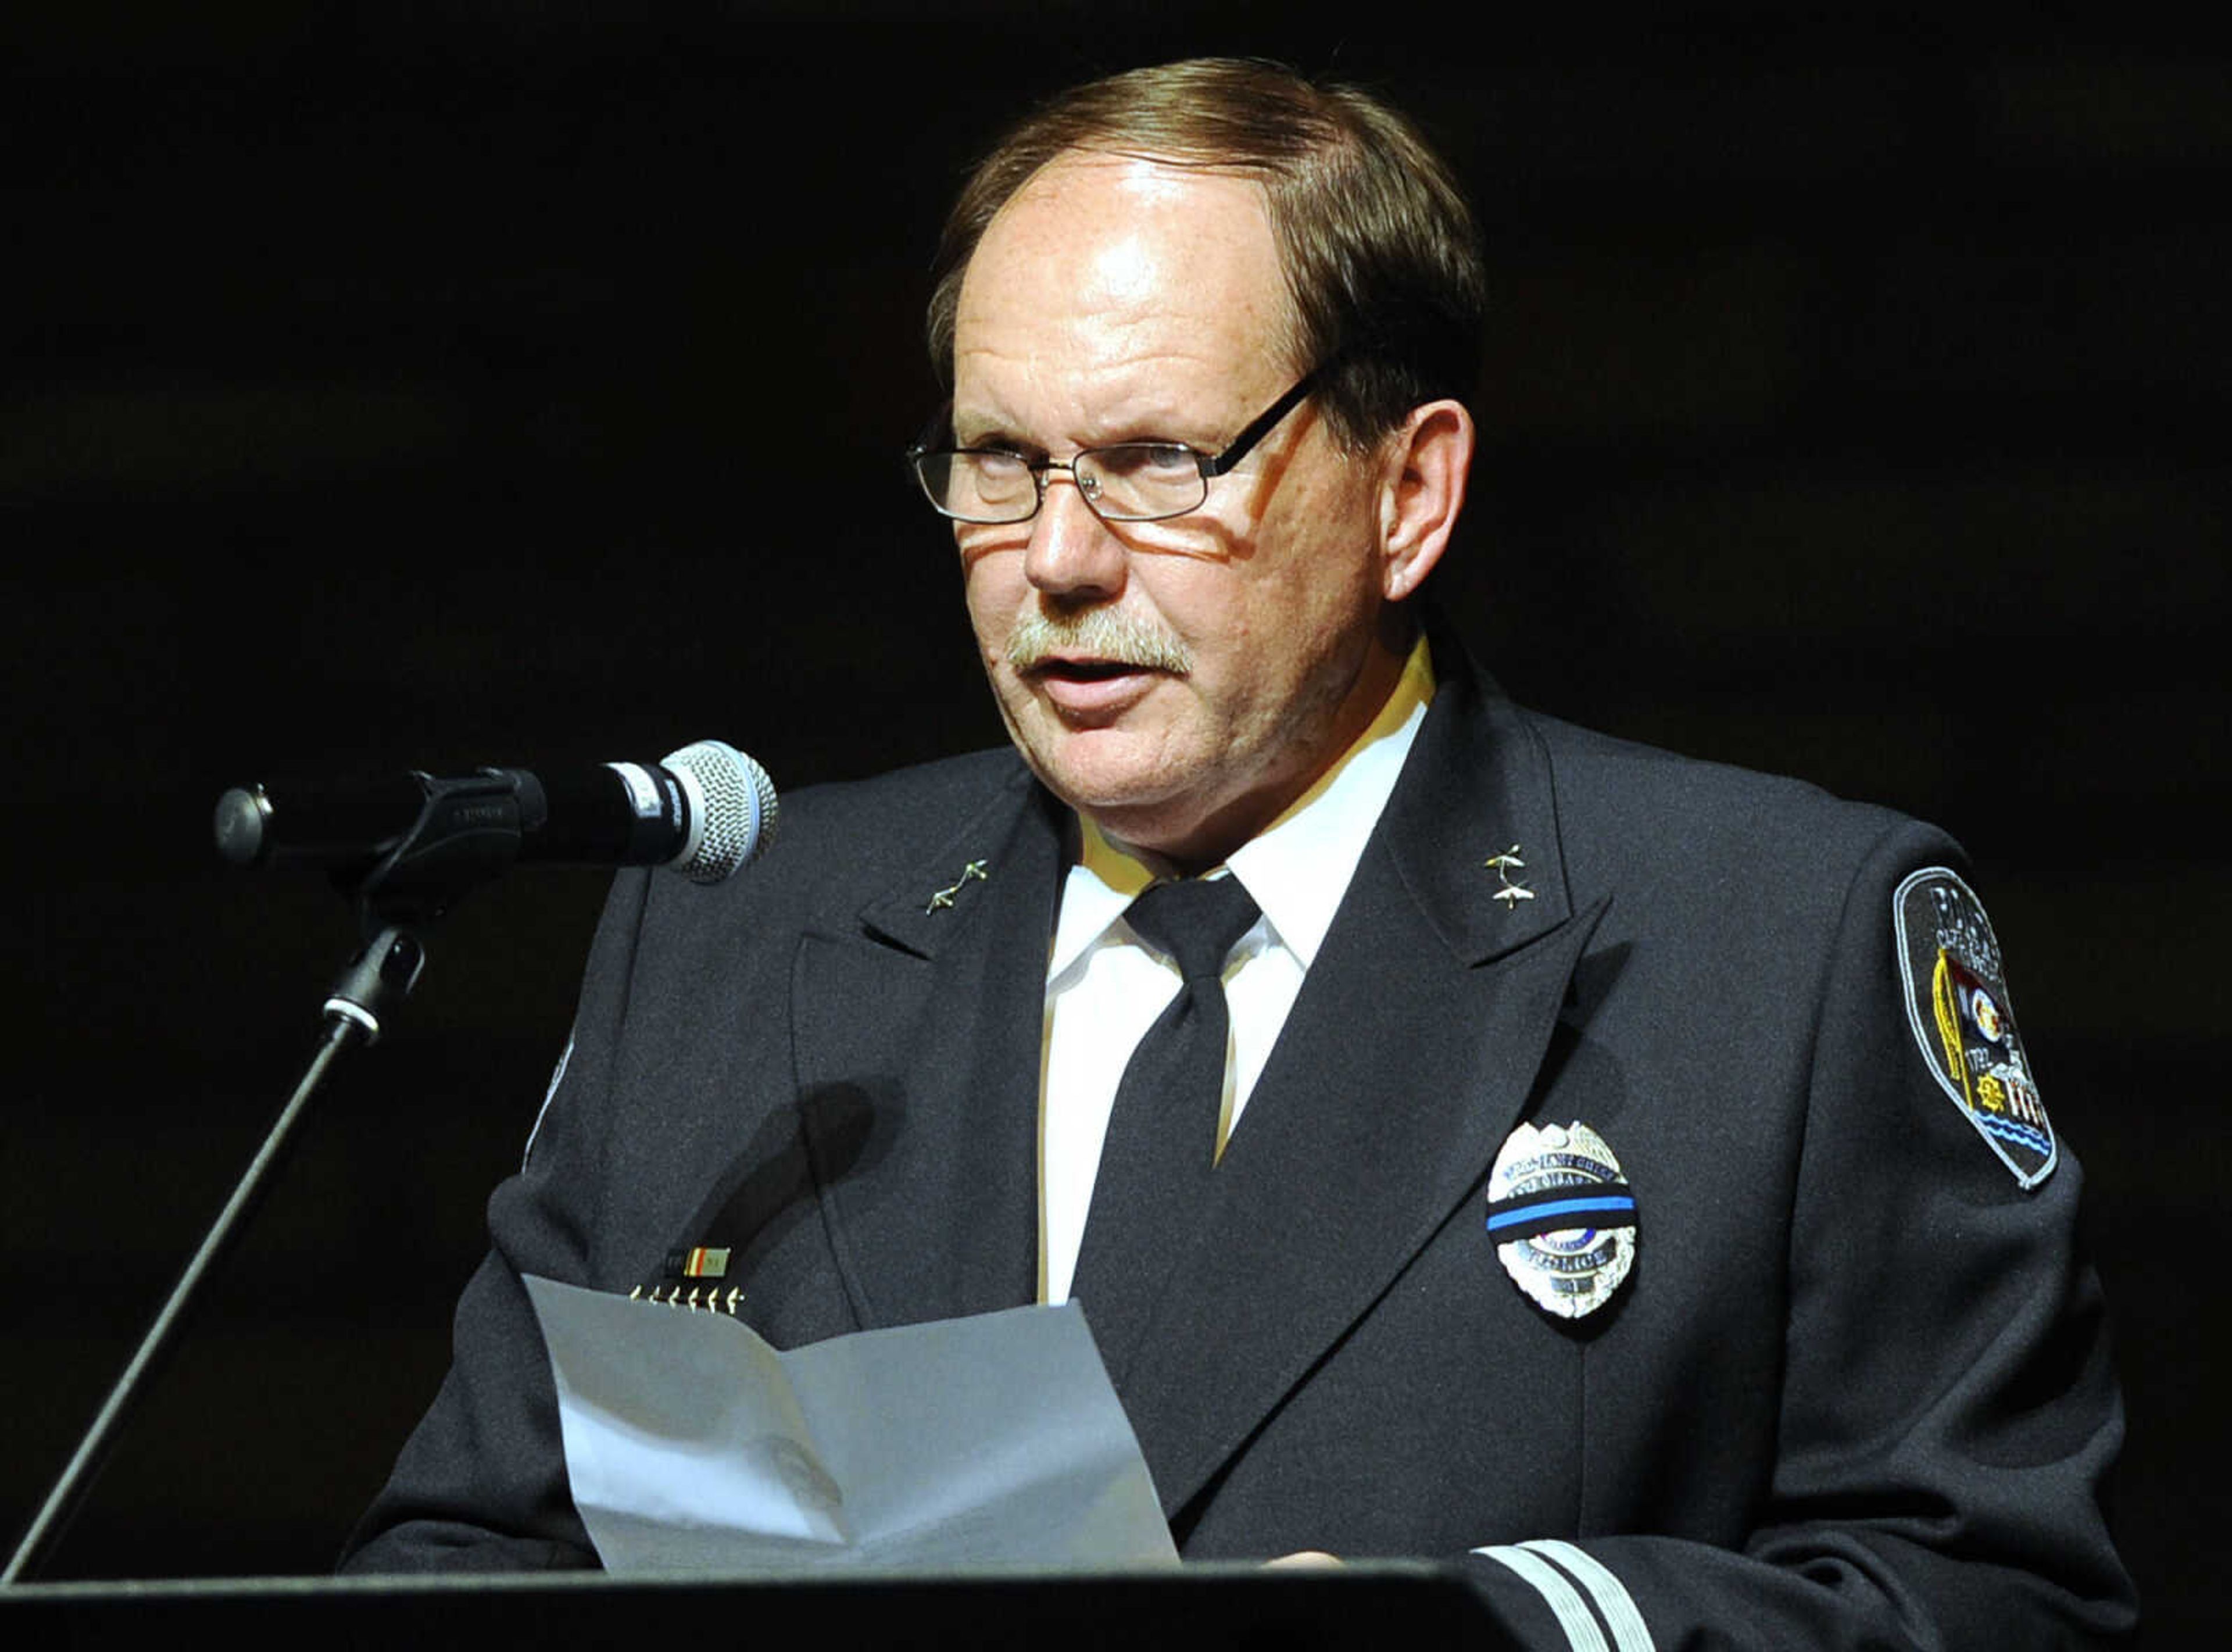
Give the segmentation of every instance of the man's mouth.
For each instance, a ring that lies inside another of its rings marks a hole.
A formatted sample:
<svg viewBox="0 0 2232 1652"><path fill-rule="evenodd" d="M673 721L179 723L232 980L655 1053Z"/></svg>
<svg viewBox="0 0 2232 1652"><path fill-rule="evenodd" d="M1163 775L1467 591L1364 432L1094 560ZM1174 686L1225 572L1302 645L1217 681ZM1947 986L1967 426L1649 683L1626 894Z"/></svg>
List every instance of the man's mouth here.
<svg viewBox="0 0 2232 1652"><path fill-rule="evenodd" d="M1169 666L1139 663L1125 658L1100 655L1045 655L1019 668L1019 675L1032 694L1065 723L1076 729L1112 726L1149 697L1158 684L1175 674Z"/></svg>
<svg viewBox="0 0 2232 1652"><path fill-rule="evenodd" d="M1024 675L1035 678L1083 683L1107 681L1154 669L1121 659L1048 658L1026 669Z"/></svg>
<svg viewBox="0 0 2232 1652"><path fill-rule="evenodd" d="M1021 617L1008 638L1005 651L1009 665L1024 677L1043 682L1094 683L1144 672L1184 676L1193 667L1191 652L1178 637L1156 624L1120 610L1103 607L1059 616L1032 612Z"/></svg>

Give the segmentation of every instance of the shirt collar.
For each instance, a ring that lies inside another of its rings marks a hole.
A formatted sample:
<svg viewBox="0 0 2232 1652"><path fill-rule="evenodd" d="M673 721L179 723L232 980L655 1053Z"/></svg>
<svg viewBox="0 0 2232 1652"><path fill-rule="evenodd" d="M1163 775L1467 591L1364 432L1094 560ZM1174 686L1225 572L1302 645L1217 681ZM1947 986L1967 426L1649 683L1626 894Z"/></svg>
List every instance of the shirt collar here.
<svg viewBox="0 0 2232 1652"><path fill-rule="evenodd" d="M1234 852L1225 864L1256 901L1276 937L1307 968L1313 963L1415 739L1436 686L1430 653L1423 633L1415 643L1398 682L1372 723L1328 770L1261 833ZM1056 981L1100 939L1155 875L1150 868L1109 840L1089 819L1080 818L1080 855L1067 874L1050 951L1048 981Z"/></svg>

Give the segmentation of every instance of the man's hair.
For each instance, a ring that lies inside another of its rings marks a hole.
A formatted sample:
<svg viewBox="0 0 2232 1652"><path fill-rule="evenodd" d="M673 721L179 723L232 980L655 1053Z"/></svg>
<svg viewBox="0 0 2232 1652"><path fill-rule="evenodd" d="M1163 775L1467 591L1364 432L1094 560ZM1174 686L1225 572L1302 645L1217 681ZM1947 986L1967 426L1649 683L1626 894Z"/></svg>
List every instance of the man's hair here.
<svg viewBox="0 0 2232 1652"><path fill-rule="evenodd" d="M1360 88L1311 81L1282 64L1211 57L1134 70L1063 91L1024 120L976 167L948 218L934 265L927 334L934 368L950 387L958 296L969 262L990 220L1044 165L1073 151L1134 157L1249 176L1262 185L1294 314L1293 368L1323 373L1317 396L1336 437L1359 449L1399 426L1414 406L1443 397L1469 399L1478 368L1485 281L1474 217L1447 165L1405 118Z"/></svg>

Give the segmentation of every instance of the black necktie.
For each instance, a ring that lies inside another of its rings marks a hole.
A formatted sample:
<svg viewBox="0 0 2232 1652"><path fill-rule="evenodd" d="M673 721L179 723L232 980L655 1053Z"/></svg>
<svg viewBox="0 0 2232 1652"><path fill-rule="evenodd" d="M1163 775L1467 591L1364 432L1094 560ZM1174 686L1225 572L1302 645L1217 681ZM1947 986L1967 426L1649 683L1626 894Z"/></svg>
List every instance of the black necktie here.
<svg viewBox="0 0 2232 1652"><path fill-rule="evenodd" d="M1136 934L1178 963L1181 989L1134 1048L1118 1087L1099 1164L1073 1285L1112 1377L1124 1372L1153 1305L1190 1241L1215 1167L1230 1022L1221 974L1228 954L1258 917L1259 908L1235 877L1155 884L1136 898L1125 915Z"/></svg>

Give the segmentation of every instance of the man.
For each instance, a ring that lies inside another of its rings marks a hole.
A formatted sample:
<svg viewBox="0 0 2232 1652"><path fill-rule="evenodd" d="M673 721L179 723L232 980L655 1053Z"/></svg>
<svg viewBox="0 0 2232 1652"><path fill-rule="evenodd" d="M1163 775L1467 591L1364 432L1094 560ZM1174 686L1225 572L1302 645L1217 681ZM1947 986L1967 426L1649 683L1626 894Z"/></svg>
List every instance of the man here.
<svg viewBox="0 0 2232 1652"><path fill-rule="evenodd" d="M764 865L714 891L627 875L602 923L570 1048L521 1173L491 1203L495 1251L460 1306L456 1368L357 1540L360 1567L594 1564L568 1497L550 1386L518 1274L671 1292L693 1247L726 1248L725 1304L777 1344L1072 1295L1082 1300L1186 1556L1460 1555L1495 1611L1529 1646L2060 1646L2128 1622L2130 1589L2101 1526L2096 1494L2121 1432L2094 1286L2071 1249L2079 1179L2035 1099L1989 926L1941 834L1883 812L1586 735L1512 708L1418 604L1464 502L1480 271L1467 212L1437 160L1384 107L1255 63L1178 64L1079 88L1027 122L979 169L950 224L931 334L953 399L913 463L957 542L971 620L1015 748L796 797ZM1149 887L1236 907L1204 967L1149 917ZM1204 1093L1133 1084L1134 1068L1214 1044Z"/></svg>

